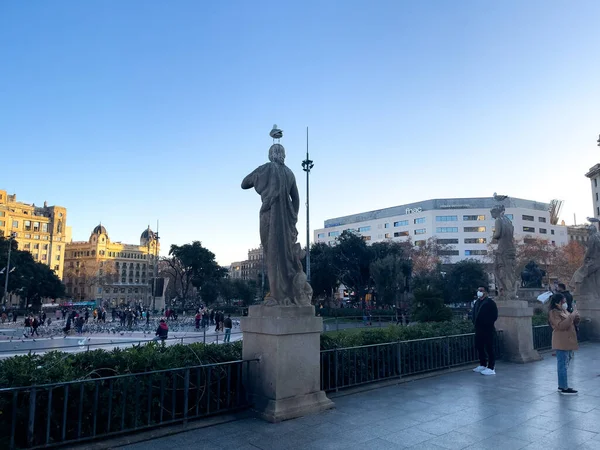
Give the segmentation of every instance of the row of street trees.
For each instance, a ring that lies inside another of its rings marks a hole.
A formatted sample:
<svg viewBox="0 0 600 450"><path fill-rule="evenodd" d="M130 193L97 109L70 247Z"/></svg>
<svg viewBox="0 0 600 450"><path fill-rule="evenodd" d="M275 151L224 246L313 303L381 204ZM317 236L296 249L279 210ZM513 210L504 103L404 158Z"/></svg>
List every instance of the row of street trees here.
<svg viewBox="0 0 600 450"><path fill-rule="evenodd" d="M18 250L18 244L16 240L11 240L0 237L0 270L6 267L7 263L8 251L9 245L11 245L11 268L14 268L9 275L8 292L19 296L21 300L20 308L25 309L29 304L34 309L39 309L44 298L57 299L65 296L65 288L56 274L52 271L48 265L35 261L30 252ZM0 277L0 292L3 293L6 274L5 269Z"/></svg>

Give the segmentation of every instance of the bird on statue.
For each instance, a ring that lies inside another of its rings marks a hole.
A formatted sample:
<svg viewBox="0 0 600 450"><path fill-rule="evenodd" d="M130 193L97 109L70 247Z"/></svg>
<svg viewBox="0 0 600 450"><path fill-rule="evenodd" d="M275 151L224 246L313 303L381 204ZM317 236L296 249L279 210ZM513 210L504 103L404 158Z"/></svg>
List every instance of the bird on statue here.
<svg viewBox="0 0 600 450"><path fill-rule="evenodd" d="M276 124L275 124L270 132L270 136L274 139L281 139L283 135L283 131L280 129L278 129Z"/></svg>
<svg viewBox="0 0 600 450"><path fill-rule="evenodd" d="M495 201L501 202L508 198L508 196L506 195L499 195L495 192L494 191L493 197Z"/></svg>

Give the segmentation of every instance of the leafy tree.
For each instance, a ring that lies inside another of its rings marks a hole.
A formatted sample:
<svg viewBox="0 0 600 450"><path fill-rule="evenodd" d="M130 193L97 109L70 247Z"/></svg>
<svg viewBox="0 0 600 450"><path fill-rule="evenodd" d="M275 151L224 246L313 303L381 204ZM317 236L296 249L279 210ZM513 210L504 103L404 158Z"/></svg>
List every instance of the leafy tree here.
<svg viewBox="0 0 600 450"><path fill-rule="evenodd" d="M458 262L452 265L447 276L448 299L450 303L459 303L470 302L473 298L478 287L483 286L488 286L489 282L488 277L483 264L477 260L473 259L467 259Z"/></svg>
<svg viewBox="0 0 600 450"><path fill-rule="evenodd" d="M353 291L357 297L362 299L370 285L370 267L375 255L372 249L368 247L362 237L346 229L337 239L334 248L334 267L337 273L337 278L348 288Z"/></svg>
<svg viewBox="0 0 600 450"><path fill-rule="evenodd" d="M31 304L34 309L39 309L44 298L58 299L65 296L65 287L55 273L46 265L35 261L29 252L18 250L18 243L13 239L11 251L11 267L15 270L10 272L9 279L8 292L19 296L25 305ZM6 267L9 241L0 237L0 267ZM3 286L6 274L0 277Z"/></svg>
<svg viewBox="0 0 600 450"><path fill-rule="evenodd" d="M436 239L432 237L418 245L412 246L411 258L412 260L413 274L417 276L429 273L438 269L439 266L443 263L448 263L449 257L444 253L449 249L449 245L441 244Z"/></svg>
<svg viewBox="0 0 600 450"><path fill-rule="evenodd" d="M414 297L412 315L414 319L420 322L442 322L452 320L452 312L448 307L444 305L443 292L434 288L420 288L414 291Z"/></svg>
<svg viewBox="0 0 600 450"><path fill-rule="evenodd" d="M257 288L255 280L241 280L237 279L233 280L233 284L235 293L235 297L243 301L244 306L249 306L253 304L256 297L256 290Z"/></svg>
<svg viewBox="0 0 600 450"><path fill-rule="evenodd" d="M226 273L226 269L224 269L217 264L214 253L202 246L201 242L194 240L191 244L187 244L180 246L172 245L169 253L169 257L165 260L167 264L166 272L175 280L175 287L182 302L182 307L185 308L185 304L190 298L194 288L201 292L206 287L208 283L216 282L224 277ZM212 289L212 286L207 289Z"/></svg>
<svg viewBox="0 0 600 450"><path fill-rule="evenodd" d="M234 280L228 278L224 278L220 280L218 288L222 299L226 302L227 305L231 305L231 301L236 298L236 293L234 284Z"/></svg>
<svg viewBox="0 0 600 450"><path fill-rule="evenodd" d="M205 305L208 305L216 303L218 299L220 291L220 288L222 284L222 280L211 280L204 283L200 291L201 298Z"/></svg>
<svg viewBox="0 0 600 450"><path fill-rule="evenodd" d="M407 281L411 273L411 264L409 260L396 254L391 253L386 256L371 263L370 269L371 275L376 287L379 300L381 303L389 305L398 305L401 297L404 293Z"/></svg>
<svg viewBox="0 0 600 450"><path fill-rule="evenodd" d="M582 243L575 241L570 241L569 243L558 248L555 266L555 274L559 282L562 282L566 285L568 285L573 275L577 269L584 264L585 248Z"/></svg>
<svg viewBox="0 0 600 450"><path fill-rule="evenodd" d="M311 264L311 278L310 283L313 289L313 298L321 297L331 298L333 292L338 288L339 284L338 272L335 265L336 250L325 243L316 243L311 246L310 252Z"/></svg>

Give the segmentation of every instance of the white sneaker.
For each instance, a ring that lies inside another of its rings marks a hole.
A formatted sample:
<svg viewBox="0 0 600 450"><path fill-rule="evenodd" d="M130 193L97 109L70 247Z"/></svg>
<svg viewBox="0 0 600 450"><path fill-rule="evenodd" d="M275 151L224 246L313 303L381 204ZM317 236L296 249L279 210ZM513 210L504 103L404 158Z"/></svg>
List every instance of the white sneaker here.
<svg viewBox="0 0 600 450"><path fill-rule="evenodd" d="M492 375L496 375L496 373L494 369L485 368L481 373L483 375L488 375L486 376Z"/></svg>
<svg viewBox="0 0 600 450"><path fill-rule="evenodd" d="M485 369L486 371L486 367L480 365L473 369L473 372L480 373L482 373Z"/></svg>

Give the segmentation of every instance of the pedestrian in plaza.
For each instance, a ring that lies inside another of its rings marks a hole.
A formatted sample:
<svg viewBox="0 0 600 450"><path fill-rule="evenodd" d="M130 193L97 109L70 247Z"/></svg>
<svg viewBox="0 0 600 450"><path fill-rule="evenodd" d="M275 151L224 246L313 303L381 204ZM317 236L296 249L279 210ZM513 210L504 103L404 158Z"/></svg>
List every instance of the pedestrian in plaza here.
<svg viewBox="0 0 600 450"><path fill-rule="evenodd" d="M224 323L225 334L224 341L226 343L230 342L231 336L231 330L233 326L233 324L231 318L231 314L228 314L227 318L225 318L223 323Z"/></svg>
<svg viewBox="0 0 600 450"><path fill-rule="evenodd" d="M215 323L215 312L214 310L210 310L210 325L214 325Z"/></svg>
<svg viewBox="0 0 600 450"><path fill-rule="evenodd" d="M89 309L86 309L84 315L84 321L87 325L89 318Z"/></svg>
<svg viewBox="0 0 600 450"><path fill-rule="evenodd" d="M18 315L17 311L13 311L13 323L16 323L17 321Z"/></svg>
<svg viewBox="0 0 600 450"><path fill-rule="evenodd" d="M216 312L215 313L214 319L215 321L215 332L218 332L220 329L221 323L220 325L221 315L219 311L218 311Z"/></svg>
<svg viewBox="0 0 600 450"><path fill-rule="evenodd" d="M158 327L156 331L156 336L153 340L161 340L163 343L168 337L168 326L165 320L161 319Z"/></svg>
<svg viewBox="0 0 600 450"><path fill-rule="evenodd" d="M198 311L196 315L195 316L195 329L198 330L199 330L201 321L202 319L202 314Z"/></svg>
<svg viewBox="0 0 600 450"><path fill-rule="evenodd" d="M33 338L34 332L39 338L38 328L40 325L40 323L37 317L34 317L31 323L31 335Z"/></svg>
<svg viewBox="0 0 600 450"><path fill-rule="evenodd" d="M552 334L552 348L556 353L557 362L558 390L562 395L576 395L577 391L568 386L568 378L567 373L570 362L572 358L573 351L578 349L578 345L575 325L579 323L580 319L579 311L575 310L570 313L568 310L568 304L565 296L561 293L556 293L550 298L549 313L548 319L553 331Z"/></svg>
<svg viewBox="0 0 600 450"><path fill-rule="evenodd" d="M486 375L495 375L495 363L494 344L496 332L494 324L498 317L498 312L496 304L488 295L489 290L487 286L478 287L477 295L477 299L474 304L472 318L475 329L475 344L479 358L479 365L472 371Z"/></svg>
<svg viewBox="0 0 600 450"><path fill-rule="evenodd" d="M148 327L150 320L150 311L148 311L150 310L146 311L146 324Z"/></svg>

